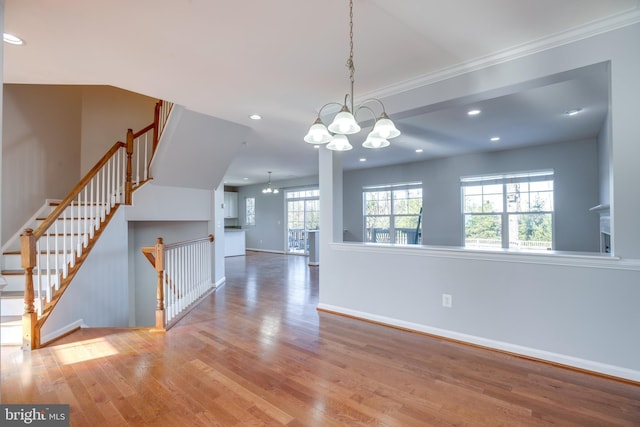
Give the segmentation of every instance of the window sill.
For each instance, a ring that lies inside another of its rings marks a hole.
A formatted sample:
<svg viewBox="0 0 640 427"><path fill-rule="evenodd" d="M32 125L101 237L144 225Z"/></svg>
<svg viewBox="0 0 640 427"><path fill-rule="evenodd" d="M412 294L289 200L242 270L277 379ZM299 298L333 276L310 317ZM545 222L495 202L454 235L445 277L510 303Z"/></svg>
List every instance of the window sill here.
<svg viewBox="0 0 640 427"><path fill-rule="evenodd" d="M381 253L399 255L406 255L430 257L451 258L488 261L571 266L587 266L597 268L608 268L617 269L640 270L640 259L624 259L608 254L585 252L543 251L520 251L505 249L501 250L479 249L472 249L459 247L408 245L401 245L374 243L344 242L342 243L329 243L329 247L333 250L372 253Z"/></svg>

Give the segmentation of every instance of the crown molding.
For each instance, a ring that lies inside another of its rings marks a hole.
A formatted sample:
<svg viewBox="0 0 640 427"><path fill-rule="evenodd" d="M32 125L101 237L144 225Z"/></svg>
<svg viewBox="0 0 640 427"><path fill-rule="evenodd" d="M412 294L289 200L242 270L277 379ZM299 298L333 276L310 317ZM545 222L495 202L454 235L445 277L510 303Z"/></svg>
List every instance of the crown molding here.
<svg viewBox="0 0 640 427"><path fill-rule="evenodd" d="M640 8L636 7L631 11L621 13L560 32L529 42L525 43L465 62L438 70L401 82L383 88L366 94L362 94L361 99L374 98L381 99L469 73L544 51L572 43L635 24L640 23Z"/></svg>

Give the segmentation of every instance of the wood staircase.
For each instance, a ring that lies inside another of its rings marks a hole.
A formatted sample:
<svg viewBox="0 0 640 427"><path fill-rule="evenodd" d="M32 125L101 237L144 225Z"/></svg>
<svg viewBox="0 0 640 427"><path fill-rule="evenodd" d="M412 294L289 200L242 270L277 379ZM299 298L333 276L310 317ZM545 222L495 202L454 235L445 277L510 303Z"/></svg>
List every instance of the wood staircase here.
<svg viewBox="0 0 640 427"><path fill-rule="evenodd" d="M62 201L47 202L33 218L28 221L18 241L10 242L3 254L2 276L6 279L6 286L0 290L0 341L1 345L20 344L27 350L42 347L40 331L120 205L131 205L133 191L151 179L149 166L172 107L171 103L160 101L156 105L153 123L137 132L128 129L126 142L117 142L85 176Z"/></svg>

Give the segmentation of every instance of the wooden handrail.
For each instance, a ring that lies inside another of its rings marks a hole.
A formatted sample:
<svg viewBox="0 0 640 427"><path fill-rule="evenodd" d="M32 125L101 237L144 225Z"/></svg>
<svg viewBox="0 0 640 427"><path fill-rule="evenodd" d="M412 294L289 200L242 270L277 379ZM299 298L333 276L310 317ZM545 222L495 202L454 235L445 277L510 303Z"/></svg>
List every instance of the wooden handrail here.
<svg viewBox="0 0 640 427"><path fill-rule="evenodd" d="M100 160L80 181L65 198L41 224L33 233L35 240L39 239L44 233L57 219L61 214L75 199L75 198L97 173L109 160L118 149L125 147L125 143L118 141L111 148Z"/></svg>
<svg viewBox="0 0 640 427"><path fill-rule="evenodd" d="M152 123L141 130L132 134L134 139L139 137L149 131L153 129L156 125L155 121L154 123Z"/></svg>
<svg viewBox="0 0 640 427"><path fill-rule="evenodd" d="M189 245L195 243L207 240L211 242L215 241L214 240L214 236L210 233L207 237L194 239L190 240L173 243L164 245L165 249L171 249Z"/></svg>

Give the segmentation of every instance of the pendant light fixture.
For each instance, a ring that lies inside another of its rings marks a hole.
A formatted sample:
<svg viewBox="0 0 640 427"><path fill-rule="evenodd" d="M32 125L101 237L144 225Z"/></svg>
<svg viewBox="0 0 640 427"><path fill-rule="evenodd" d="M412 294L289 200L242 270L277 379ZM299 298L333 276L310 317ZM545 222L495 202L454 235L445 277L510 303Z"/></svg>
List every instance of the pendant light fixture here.
<svg viewBox="0 0 640 427"><path fill-rule="evenodd" d="M271 180L271 176L272 172L270 171L268 171L269 178L267 186L264 189L263 187L262 193L265 194L277 194L279 193L279 189L275 188L272 188Z"/></svg>
<svg viewBox="0 0 640 427"><path fill-rule="evenodd" d="M346 135L357 134L362 129L354 117L361 111L366 110L372 114L375 124L362 146L366 148L383 148L389 146L389 139L399 136L400 132L386 113L384 105L379 99L367 99L358 105L354 107L354 79L355 69L353 59L353 0L349 0L350 54L346 64L349 70L350 80L350 93L345 94L344 103L331 102L324 105L320 108L316 121L313 123L304 139L309 144L328 144L327 149L339 151L346 151L353 149ZM340 110L328 127L322 122L321 115L323 109L330 105L342 106ZM382 108L381 116L376 116L374 110L365 104L376 103Z"/></svg>

